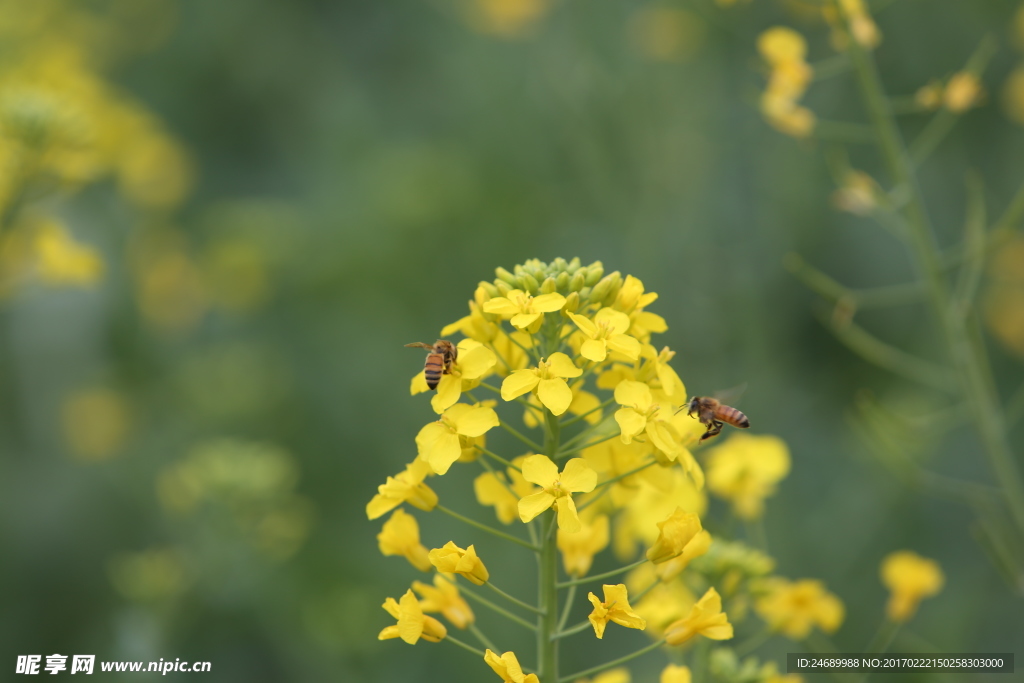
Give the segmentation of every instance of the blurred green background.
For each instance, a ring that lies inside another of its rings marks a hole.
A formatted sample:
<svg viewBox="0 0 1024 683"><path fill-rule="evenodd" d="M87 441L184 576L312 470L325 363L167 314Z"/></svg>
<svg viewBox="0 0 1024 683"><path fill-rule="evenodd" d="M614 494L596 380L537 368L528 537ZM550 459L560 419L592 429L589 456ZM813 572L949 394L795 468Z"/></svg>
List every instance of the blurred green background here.
<svg viewBox="0 0 1024 683"><path fill-rule="evenodd" d="M909 426L887 407L919 415L957 405L865 363L835 340L815 318L816 300L782 265L792 251L852 287L891 284L913 279L912 264L898 241L867 219L836 211L822 141L789 139L765 124L756 106L766 78L754 45L762 30L782 23L808 36L812 64L835 53L813 3L754 0L728 7L706 0L595 3L576 0L196 1L40 3L38 15L4 2L2 106L43 76L15 77L29 55L78 45L90 70L145 117L181 154L163 149L133 196L130 170L74 174L28 198L102 258L102 273L67 284L29 275L5 276L0 304L0 560L2 665L10 678L17 654L96 654L100 660L171 658L211 661L216 681L478 681L493 676L469 655L448 646L376 641L389 619L379 603L404 591L413 573L402 558L381 558L363 508L383 480L413 458L415 432L434 415L407 385L424 360L401 345L435 339L442 326L463 316L476 283L529 258L580 257L641 278L671 328L655 342L678 350L675 366L692 394L748 384L741 404L757 432L782 436L793 451L793 471L769 504L765 525L779 574L822 579L848 605L847 621L833 640L845 651L859 651L875 631L887 596L877 577L880 559L904 547L939 561L948 579L941 595L925 603L911 630L943 652L1010 651L1024 641L1020 579L1011 587L978 544L973 511L895 478L856 405L871 395L894 416L883 435L939 472L978 482L993 481L975 435L966 424ZM1013 28L1018 1L876 2L883 43L875 52L889 93L904 96L961 68L985 34L1000 45L984 77L986 101L963 118L920 174L941 242L952 245L963 230L965 172L978 170L995 217L1024 178L1024 132L1005 108L1007 78L1024 58ZM859 317L881 338L944 363L928 310L915 305ZM814 83L803 102L825 120L866 121L850 74ZM1001 393L1010 395L1022 379L1019 326L988 344ZM427 547L442 545L457 526L434 518L422 528ZM885 179L872 148L851 145L853 165ZM638 663L635 680L655 680L663 661ZM596 643L564 657L583 666L598 650ZM469 484L467 475L439 483L441 497ZM512 553L490 562L492 572L515 569ZM797 646L776 638L761 653L796 651ZM929 117L904 118L911 138ZM1024 435L1010 433L1019 464ZM1023 307L994 315L1020 321Z"/></svg>

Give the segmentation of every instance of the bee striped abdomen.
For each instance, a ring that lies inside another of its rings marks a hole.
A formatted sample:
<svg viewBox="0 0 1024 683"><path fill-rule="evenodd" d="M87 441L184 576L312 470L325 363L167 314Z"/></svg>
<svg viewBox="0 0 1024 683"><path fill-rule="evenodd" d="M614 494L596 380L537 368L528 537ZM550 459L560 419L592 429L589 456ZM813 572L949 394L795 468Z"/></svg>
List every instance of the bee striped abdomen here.
<svg viewBox="0 0 1024 683"><path fill-rule="evenodd" d="M427 358L424 369L425 376L428 387L432 390L436 389L445 368L444 356L442 354L430 353Z"/></svg>
<svg viewBox="0 0 1024 683"><path fill-rule="evenodd" d="M738 428L749 428L750 424L749 420L745 414L738 410L730 406L720 405L715 412L715 417L720 420Z"/></svg>

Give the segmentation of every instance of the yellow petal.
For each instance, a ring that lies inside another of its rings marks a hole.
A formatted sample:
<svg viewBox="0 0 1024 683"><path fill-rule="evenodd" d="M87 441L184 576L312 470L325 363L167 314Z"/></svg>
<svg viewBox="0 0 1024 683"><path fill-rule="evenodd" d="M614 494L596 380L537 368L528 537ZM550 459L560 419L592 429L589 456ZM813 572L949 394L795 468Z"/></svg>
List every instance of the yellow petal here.
<svg viewBox="0 0 1024 683"><path fill-rule="evenodd" d="M607 343L608 347L616 352L624 355L632 360L638 360L641 348L639 341L632 337L624 334L617 334L608 338Z"/></svg>
<svg viewBox="0 0 1024 683"><path fill-rule="evenodd" d="M593 490L597 482L597 473L590 466L584 458L573 458L567 462L559 478L563 489L573 492L587 493Z"/></svg>
<svg viewBox="0 0 1024 683"><path fill-rule="evenodd" d="M548 488L552 487L559 475L557 466L546 455L532 455L524 459L521 466L522 477L527 481Z"/></svg>
<svg viewBox="0 0 1024 683"><path fill-rule="evenodd" d="M423 612L415 595L410 588L399 602L398 628L401 639L408 644L415 644L419 639L423 631Z"/></svg>
<svg viewBox="0 0 1024 683"><path fill-rule="evenodd" d="M584 341L580 348L580 355L589 360L596 362L600 362L604 361L607 355L607 345L604 339L589 339Z"/></svg>
<svg viewBox="0 0 1024 683"><path fill-rule="evenodd" d="M461 448L458 435L446 430L444 434L434 442L433 446L426 456L427 462L436 473L442 475L446 473L450 467L461 456Z"/></svg>
<svg viewBox="0 0 1024 683"><path fill-rule="evenodd" d="M378 640L383 640L387 639L400 638L400 633L398 625L392 625L387 627L386 627L380 632L378 636Z"/></svg>
<svg viewBox="0 0 1024 683"><path fill-rule="evenodd" d="M675 460L682 450L679 437L668 423L661 421L648 422L646 430L652 441L655 446L669 457L670 460Z"/></svg>
<svg viewBox="0 0 1024 683"><path fill-rule="evenodd" d="M642 328L648 332L655 333L664 333L668 328L667 322L662 316L649 312L644 311L637 314L635 318L634 324L638 327Z"/></svg>
<svg viewBox="0 0 1024 683"><path fill-rule="evenodd" d="M632 408L628 407L623 407L616 411L615 415L615 419L619 426L621 431L621 438L622 442L627 444L631 442L632 438L644 431L647 422L644 416Z"/></svg>
<svg viewBox="0 0 1024 683"><path fill-rule="evenodd" d="M425 374L422 370L412 378L410 385L410 394L413 395L426 392L430 390L426 380Z"/></svg>
<svg viewBox="0 0 1024 683"><path fill-rule="evenodd" d="M519 313L519 307L508 298L504 297L496 297L489 300L483 304L483 310L487 313L499 315L503 317L510 317Z"/></svg>
<svg viewBox="0 0 1024 683"><path fill-rule="evenodd" d="M569 407L569 411L575 415L586 415L585 421L593 425L601 421L602 417L601 411L597 410L600 406L601 402L597 396L585 390L576 388L573 392L574 396L573 400Z"/></svg>
<svg viewBox="0 0 1024 683"><path fill-rule="evenodd" d="M542 313L532 312L530 313L519 313L513 316L510 321L513 326L520 330L529 328L533 323L541 321Z"/></svg>
<svg viewBox="0 0 1024 683"><path fill-rule="evenodd" d="M537 395L542 404L548 408L555 415L561 415L567 410L572 401L573 397L572 393L567 384L563 379L546 379L539 382Z"/></svg>
<svg viewBox="0 0 1024 683"><path fill-rule="evenodd" d="M399 604L394 598L388 597L385 602L382 606L391 616L397 620L399 618L400 612Z"/></svg>
<svg viewBox="0 0 1024 683"><path fill-rule="evenodd" d="M657 363L657 376L662 385L662 389L669 397L685 396L685 386L673 368L668 363Z"/></svg>
<svg viewBox="0 0 1024 683"><path fill-rule="evenodd" d="M627 380L623 380L616 386L614 394L615 399L620 405L633 407L642 412L646 412L650 407L653 401L650 389L646 383Z"/></svg>
<svg viewBox="0 0 1024 683"><path fill-rule="evenodd" d="M565 297L558 293L548 293L533 298L531 304L531 308L535 311L543 313L551 312L560 310L565 304Z"/></svg>
<svg viewBox="0 0 1024 683"><path fill-rule="evenodd" d="M550 367L550 372L557 377L568 378L572 378L580 376L583 371L574 365L571 359L565 353L557 352L552 354L547 360Z"/></svg>
<svg viewBox="0 0 1024 683"><path fill-rule="evenodd" d="M493 427L497 427L500 423L498 416L492 408L485 406L474 406L460 416L455 421L456 431L461 435L472 438L481 436Z"/></svg>
<svg viewBox="0 0 1024 683"><path fill-rule="evenodd" d="M569 317L586 336L594 339L598 333L596 326L588 319L585 316L569 313Z"/></svg>
<svg viewBox="0 0 1024 683"><path fill-rule="evenodd" d="M545 490L520 499L518 506L519 513L521 521L527 523L549 509L554 502L556 498L549 492Z"/></svg>
<svg viewBox="0 0 1024 683"><path fill-rule="evenodd" d="M436 393L431 400L431 405L435 412L440 414L459 401L461 394L461 380L454 375L448 374L444 374L441 378L436 388Z"/></svg>
<svg viewBox="0 0 1024 683"><path fill-rule="evenodd" d="M460 353L457 362L458 366L463 378L468 379L478 379L487 373L497 362L497 358L493 351L483 345L479 345L471 349L465 353Z"/></svg>
<svg viewBox="0 0 1024 683"><path fill-rule="evenodd" d="M593 317L596 324L603 324L609 331L609 335L614 335L624 333L628 330L630 323L629 316L612 308L604 307Z"/></svg>
<svg viewBox="0 0 1024 683"><path fill-rule="evenodd" d="M501 396L506 401L510 401L522 395L531 391L536 387L540 380L535 370L531 369L524 369L522 370L516 370L504 379L501 388Z"/></svg>
<svg viewBox="0 0 1024 683"><path fill-rule="evenodd" d="M435 442L445 434L450 432L447 426L440 422L431 422L424 426L419 432L415 438L419 457L426 458L430 451L433 449Z"/></svg>
<svg viewBox="0 0 1024 683"><path fill-rule="evenodd" d="M582 527L576 508L571 496L560 496L556 500L557 516L558 528L568 533L576 533L580 531Z"/></svg>

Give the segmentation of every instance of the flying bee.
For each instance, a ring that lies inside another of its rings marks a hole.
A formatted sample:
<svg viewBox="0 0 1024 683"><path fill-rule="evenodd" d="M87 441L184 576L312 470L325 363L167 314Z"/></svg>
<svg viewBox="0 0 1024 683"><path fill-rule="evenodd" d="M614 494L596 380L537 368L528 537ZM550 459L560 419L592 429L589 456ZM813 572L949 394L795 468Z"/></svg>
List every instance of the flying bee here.
<svg viewBox="0 0 1024 683"><path fill-rule="evenodd" d="M700 422L708 427L706 431L699 440L703 441L719 434L723 427L723 423L727 423L735 427L743 429L749 428L750 422L746 415L737 409L722 403L717 399L709 397L693 397L680 411L685 407L689 416L696 414Z"/></svg>
<svg viewBox="0 0 1024 683"><path fill-rule="evenodd" d="M432 345L420 342L407 344L404 346L415 348L423 348L430 351L426 358L424 369L427 385L431 390L435 390L443 374L450 374L451 364L456 361L458 350L456 346L447 340L438 340Z"/></svg>

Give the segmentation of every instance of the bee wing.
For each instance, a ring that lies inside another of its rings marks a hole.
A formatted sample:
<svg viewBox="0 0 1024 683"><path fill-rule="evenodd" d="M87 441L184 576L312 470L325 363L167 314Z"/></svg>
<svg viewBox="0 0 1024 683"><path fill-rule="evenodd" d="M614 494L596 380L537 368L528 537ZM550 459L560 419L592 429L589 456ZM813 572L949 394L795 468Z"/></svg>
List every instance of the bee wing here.
<svg viewBox="0 0 1024 683"><path fill-rule="evenodd" d="M716 400L725 405L734 406L738 405L742 396L748 387L748 383L744 382L742 384L723 390L717 392L713 395Z"/></svg>
<svg viewBox="0 0 1024 683"><path fill-rule="evenodd" d="M410 343L405 345L405 347L412 348L422 348L430 350L434 347L433 346L425 343L419 342L414 343Z"/></svg>

